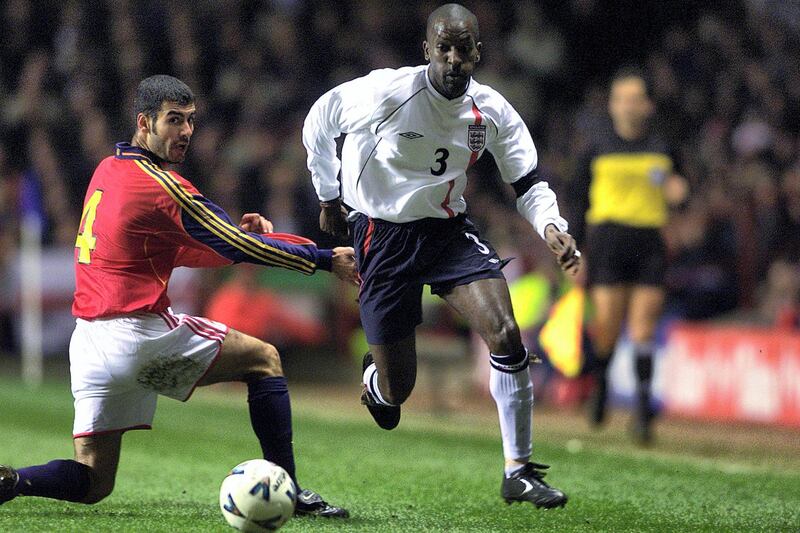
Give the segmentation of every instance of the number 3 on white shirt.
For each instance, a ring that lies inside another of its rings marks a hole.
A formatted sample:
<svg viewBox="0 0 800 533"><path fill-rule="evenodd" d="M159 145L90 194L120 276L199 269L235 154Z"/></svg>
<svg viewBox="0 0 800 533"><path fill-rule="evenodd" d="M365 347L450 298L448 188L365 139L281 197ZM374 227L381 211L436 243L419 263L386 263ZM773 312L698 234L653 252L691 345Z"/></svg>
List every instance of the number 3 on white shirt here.
<svg viewBox="0 0 800 533"><path fill-rule="evenodd" d="M435 153L436 158L435 162L439 164L438 168L435 169L431 166L431 174L435 176L440 176L444 174L447 168L447 159L450 155L448 150L444 148L438 148Z"/></svg>

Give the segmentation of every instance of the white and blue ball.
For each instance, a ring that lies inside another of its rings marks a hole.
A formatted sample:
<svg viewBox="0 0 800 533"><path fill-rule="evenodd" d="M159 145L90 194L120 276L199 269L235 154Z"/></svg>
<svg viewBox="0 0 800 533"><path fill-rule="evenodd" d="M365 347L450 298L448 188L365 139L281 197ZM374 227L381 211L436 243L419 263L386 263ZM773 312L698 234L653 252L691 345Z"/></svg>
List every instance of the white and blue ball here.
<svg viewBox="0 0 800 533"><path fill-rule="evenodd" d="M293 515L297 492L294 482L283 468L266 460L256 459L244 462L234 467L222 483L220 491L220 508L227 522L236 529L246 532L260 532L277 530Z"/></svg>

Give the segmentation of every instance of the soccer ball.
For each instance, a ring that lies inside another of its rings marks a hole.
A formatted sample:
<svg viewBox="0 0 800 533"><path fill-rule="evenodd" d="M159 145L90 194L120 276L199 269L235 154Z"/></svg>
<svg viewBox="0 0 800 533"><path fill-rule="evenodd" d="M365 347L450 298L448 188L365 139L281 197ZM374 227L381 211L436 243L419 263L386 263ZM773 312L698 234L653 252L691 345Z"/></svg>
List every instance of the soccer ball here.
<svg viewBox="0 0 800 533"><path fill-rule="evenodd" d="M292 515L294 511L297 491L294 482L283 468L266 460L255 459L244 462L234 467L222 483L220 491L220 508L227 522L236 529L246 532L274 531L281 527Z"/></svg>

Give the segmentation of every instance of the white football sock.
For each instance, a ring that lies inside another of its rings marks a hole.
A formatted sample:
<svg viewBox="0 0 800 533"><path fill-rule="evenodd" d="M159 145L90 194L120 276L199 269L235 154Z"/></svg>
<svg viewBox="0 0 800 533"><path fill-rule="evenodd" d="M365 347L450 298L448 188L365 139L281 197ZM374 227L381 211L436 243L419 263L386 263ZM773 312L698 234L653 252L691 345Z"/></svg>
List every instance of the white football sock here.
<svg viewBox="0 0 800 533"><path fill-rule="evenodd" d="M378 384L378 377L377 368L374 362L373 362L364 370L362 378L364 384L369 392L377 403L388 406L394 406L385 400L380 392Z"/></svg>
<svg viewBox="0 0 800 533"><path fill-rule="evenodd" d="M490 371L490 392L496 403L498 412L505 459L524 461L530 458L532 451L531 433L533 397L531 380L527 364L524 369L513 373L502 372L492 367Z"/></svg>
<svg viewBox="0 0 800 533"><path fill-rule="evenodd" d="M504 469L505 476L506 478L510 478L512 476L517 472L521 470L525 467L525 465L519 466L521 465L514 465L512 466L506 466Z"/></svg>

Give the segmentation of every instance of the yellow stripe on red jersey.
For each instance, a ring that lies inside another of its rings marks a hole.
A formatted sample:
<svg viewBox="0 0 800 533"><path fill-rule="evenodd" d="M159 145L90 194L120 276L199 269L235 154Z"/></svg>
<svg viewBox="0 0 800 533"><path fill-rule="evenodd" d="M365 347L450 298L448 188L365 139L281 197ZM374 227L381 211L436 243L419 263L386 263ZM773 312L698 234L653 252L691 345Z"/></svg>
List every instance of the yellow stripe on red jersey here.
<svg viewBox="0 0 800 533"><path fill-rule="evenodd" d="M192 218L191 222L184 219L184 225L191 234L192 221L210 233L211 240L220 240L223 247L226 244L239 252L229 257L235 261L248 261L283 267L311 275L316 269L315 262L269 244L266 238L248 233L235 226L230 220L215 211L221 211L212 204L189 193L179 180L147 160L136 160L136 164L149 175L153 177L180 206L185 214ZM307 248L299 248L306 254L313 258L313 252ZM222 255L229 256L225 251L218 250ZM214 249L218 249L211 242L207 243ZM288 247L285 243L281 243L282 247Z"/></svg>

